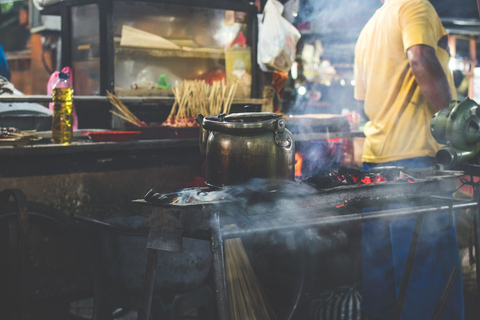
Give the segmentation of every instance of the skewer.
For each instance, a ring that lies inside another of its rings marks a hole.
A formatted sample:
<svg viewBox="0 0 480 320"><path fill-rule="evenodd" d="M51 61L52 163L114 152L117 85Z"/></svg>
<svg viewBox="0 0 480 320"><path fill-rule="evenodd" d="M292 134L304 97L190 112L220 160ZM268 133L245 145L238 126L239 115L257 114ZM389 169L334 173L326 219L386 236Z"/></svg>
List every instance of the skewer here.
<svg viewBox="0 0 480 320"><path fill-rule="evenodd" d="M108 91L106 93L109 101L121 114L121 115L112 111L109 111L116 115L129 122L137 126L142 126L142 121L135 116L123 103L116 95Z"/></svg>
<svg viewBox="0 0 480 320"><path fill-rule="evenodd" d="M230 113L231 107L236 90L238 84L226 85L225 81L217 81L209 85L203 80L184 80L180 82L176 82L172 90L175 99L169 115L167 119L167 123L172 125L179 126L183 122L187 121L194 118L200 113L206 116L221 113Z"/></svg>
<svg viewBox="0 0 480 320"><path fill-rule="evenodd" d="M227 286L230 299L229 300L231 318L234 320L242 320L246 319L257 320L269 320L276 319L275 315L260 285L257 277L252 267L243 245L241 239L229 239L225 240L225 253L227 272Z"/></svg>
<svg viewBox="0 0 480 320"><path fill-rule="evenodd" d="M225 103L225 113L228 114L230 113L231 109L232 102L236 92L237 86L238 86L237 83L233 83L235 84L231 85L230 90Z"/></svg>
<svg viewBox="0 0 480 320"><path fill-rule="evenodd" d="M130 123L139 127L143 126L142 125L133 121L127 117L124 116L111 110L110 111L111 113L123 119L124 120L125 120Z"/></svg>

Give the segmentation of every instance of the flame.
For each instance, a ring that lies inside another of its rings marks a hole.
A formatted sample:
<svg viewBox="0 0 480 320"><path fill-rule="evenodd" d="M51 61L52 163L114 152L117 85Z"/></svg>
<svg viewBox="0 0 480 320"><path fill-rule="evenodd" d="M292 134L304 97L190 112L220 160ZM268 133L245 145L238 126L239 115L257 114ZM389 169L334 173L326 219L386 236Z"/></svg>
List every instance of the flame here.
<svg viewBox="0 0 480 320"><path fill-rule="evenodd" d="M300 153L296 152L295 155L295 176L298 177L302 176L302 167L303 159Z"/></svg>

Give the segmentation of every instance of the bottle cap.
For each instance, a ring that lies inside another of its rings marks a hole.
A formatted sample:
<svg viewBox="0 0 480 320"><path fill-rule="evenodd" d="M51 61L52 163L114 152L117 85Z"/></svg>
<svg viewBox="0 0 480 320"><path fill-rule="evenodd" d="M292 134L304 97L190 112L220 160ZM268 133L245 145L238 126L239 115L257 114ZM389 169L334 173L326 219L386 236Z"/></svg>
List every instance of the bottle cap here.
<svg viewBox="0 0 480 320"><path fill-rule="evenodd" d="M69 78L69 73L67 72L59 72L58 78L64 80L68 80Z"/></svg>

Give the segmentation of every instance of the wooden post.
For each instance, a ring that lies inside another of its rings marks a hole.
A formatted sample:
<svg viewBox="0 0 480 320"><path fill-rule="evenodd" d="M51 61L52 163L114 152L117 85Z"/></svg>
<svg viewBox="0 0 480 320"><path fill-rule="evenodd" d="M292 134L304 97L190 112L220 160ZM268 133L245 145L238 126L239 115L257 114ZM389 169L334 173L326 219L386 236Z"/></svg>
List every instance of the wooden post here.
<svg viewBox="0 0 480 320"><path fill-rule="evenodd" d="M476 40L472 37L469 44L470 48L470 61L471 65L470 76L470 80L468 94L469 98L472 99L474 98L474 69L476 65L476 54L477 56L476 49Z"/></svg>
<svg viewBox="0 0 480 320"><path fill-rule="evenodd" d="M456 56L456 36L454 35L449 35L448 38L448 45L451 57L451 58L455 58Z"/></svg>

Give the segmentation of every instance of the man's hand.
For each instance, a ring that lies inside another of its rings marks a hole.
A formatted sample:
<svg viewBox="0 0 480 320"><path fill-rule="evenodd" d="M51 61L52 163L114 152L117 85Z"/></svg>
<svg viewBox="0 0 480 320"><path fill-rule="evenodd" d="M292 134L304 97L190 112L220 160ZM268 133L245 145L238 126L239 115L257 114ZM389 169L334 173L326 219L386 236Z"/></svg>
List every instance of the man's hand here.
<svg viewBox="0 0 480 320"><path fill-rule="evenodd" d="M433 108L437 111L448 107L451 100L453 100L450 87L447 78L437 57L434 49L428 46L422 45L416 45L407 49L407 57L413 73L422 93Z"/></svg>

